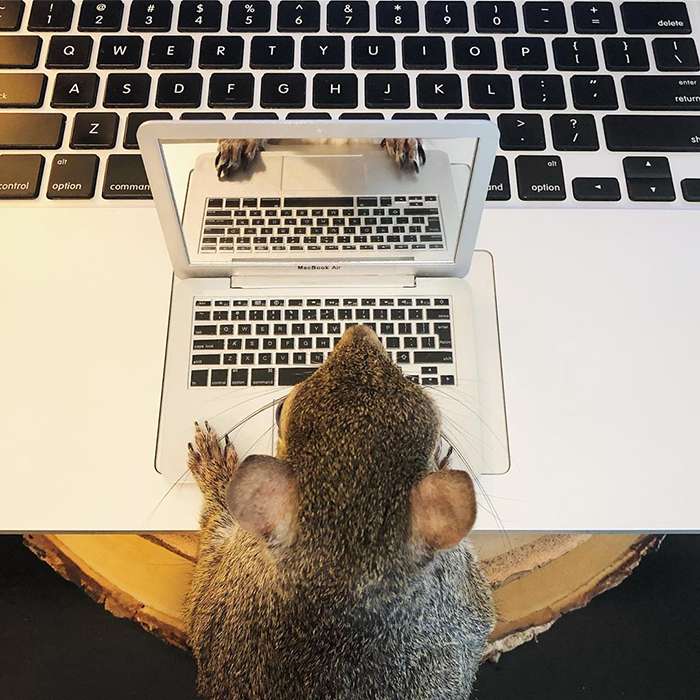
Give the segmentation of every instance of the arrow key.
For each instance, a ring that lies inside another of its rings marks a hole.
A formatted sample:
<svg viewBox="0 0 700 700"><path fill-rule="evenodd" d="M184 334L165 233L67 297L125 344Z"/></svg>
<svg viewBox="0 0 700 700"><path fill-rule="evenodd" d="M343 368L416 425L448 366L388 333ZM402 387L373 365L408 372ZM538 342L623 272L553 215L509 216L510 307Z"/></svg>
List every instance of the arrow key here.
<svg viewBox="0 0 700 700"><path fill-rule="evenodd" d="M614 178L596 178L580 177L573 179L572 183L573 189L573 194L576 200L581 201L619 201L621 197L619 182Z"/></svg>
<svg viewBox="0 0 700 700"><path fill-rule="evenodd" d="M668 158L664 157L624 157L623 164L625 175L628 180L639 179L671 179L671 173Z"/></svg>
<svg viewBox="0 0 700 700"><path fill-rule="evenodd" d="M649 202L669 202L675 200L675 192L673 183L671 179L654 179L647 178L643 179L628 179L627 184L629 196L632 201Z"/></svg>

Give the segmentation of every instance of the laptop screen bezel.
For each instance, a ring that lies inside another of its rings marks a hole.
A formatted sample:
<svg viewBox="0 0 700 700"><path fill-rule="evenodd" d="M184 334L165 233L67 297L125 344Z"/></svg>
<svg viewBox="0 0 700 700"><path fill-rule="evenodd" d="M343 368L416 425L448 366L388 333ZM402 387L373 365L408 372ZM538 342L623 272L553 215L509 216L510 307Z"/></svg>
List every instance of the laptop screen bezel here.
<svg viewBox="0 0 700 700"><path fill-rule="evenodd" d="M175 274L180 278L199 277L235 277L241 275L307 275L311 272L333 275L363 275L464 276L468 272L494 163L498 139L498 129L489 120L475 119L471 120L423 120L273 121L269 120L193 121L153 121L144 123L139 129L137 136L150 186ZM338 138L361 139L403 138L408 137L427 139L474 138L477 144L453 262L412 260L405 262L390 259L354 260L315 259L234 261L194 261L190 258L165 161L162 143L178 141L216 141L223 138L294 139L321 139Z"/></svg>

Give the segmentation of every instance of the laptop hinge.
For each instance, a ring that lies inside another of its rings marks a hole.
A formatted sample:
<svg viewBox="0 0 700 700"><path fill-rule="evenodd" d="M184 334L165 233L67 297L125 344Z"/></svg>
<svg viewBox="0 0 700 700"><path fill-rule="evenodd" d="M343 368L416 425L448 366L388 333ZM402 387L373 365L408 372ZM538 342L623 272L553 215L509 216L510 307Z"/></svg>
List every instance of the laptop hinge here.
<svg viewBox="0 0 700 700"><path fill-rule="evenodd" d="M231 288L252 288L258 289L265 288L277 289L282 288L288 289L296 287L333 287L348 288L415 287L415 275L411 274L399 275L369 275L301 274L255 275L246 274L231 276Z"/></svg>

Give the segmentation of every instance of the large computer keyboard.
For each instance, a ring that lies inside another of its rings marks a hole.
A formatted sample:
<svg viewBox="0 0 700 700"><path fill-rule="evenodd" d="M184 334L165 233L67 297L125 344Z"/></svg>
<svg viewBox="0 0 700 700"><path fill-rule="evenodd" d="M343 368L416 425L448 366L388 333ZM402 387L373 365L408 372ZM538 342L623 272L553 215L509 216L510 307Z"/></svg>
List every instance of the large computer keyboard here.
<svg viewBox="0 0 700 700"><path fill-rule="evenodd" d="M189 373L190 387L263 386L291 386L308 377L321 365L349 327L359 324L367 325L375 331L391 356L411 380L424 385L455 386L456 372L453 348L451 301L450 297L322 297L253 299L241 298L195 298L193 307L192 344Z"/></svg>
<svg viewBox="0 0 700 700"><path fill-rule="evenodd" d="M502 138L488 198L504 206L554 206L623 201L634 207L654 202L677 207L700 201L700 65L696 40L700 23L700 4L696 0L647 2L378 1L254 0L223 2L95 2L4 1L0 5L0 200L81 200L92 204L151 198L136 139L138 126L150 119L342 118L490 118L498 124Z"/></svg>

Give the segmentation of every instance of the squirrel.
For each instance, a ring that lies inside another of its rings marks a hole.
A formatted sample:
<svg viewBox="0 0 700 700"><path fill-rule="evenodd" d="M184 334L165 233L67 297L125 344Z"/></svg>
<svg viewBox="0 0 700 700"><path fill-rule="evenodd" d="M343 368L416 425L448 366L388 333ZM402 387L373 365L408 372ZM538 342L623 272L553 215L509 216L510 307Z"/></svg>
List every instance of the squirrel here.
<svg viewBox="0 0 700 700"><path fill-rule="evenodd" d="M245 170L252 164L268 142L266 139L220 139L218 143L217 155L215 161L215 166L219 180L224 180L240 170ZM416 173L420 173L420 168L426 161L426 155L420 139L411 138L397 139L386 138L376 142L397 165L401 170L412 170ZM327 141L331 141L335 143L348 143L358 139L323 139L309 141L313 143L321 143Z"/></svg>
<svg viewBox="0 0 700 700"><path fill-rule="evenodd" d="M222 444L211 427L196 425L194 444L188 444L188 465L204 496L199 555L184 608L189 641L197 666L197 691L209 700L466 700L495 618L491 590L465 537L475 522L476 504L472 480L467 472L448 469L438 453L441 418L426 391L402 375L370 328L359 324L348 329L325 362L311 376L292 389L277 412L279 439L276 456L250 455L241 462L228 439Z"/></svg>

